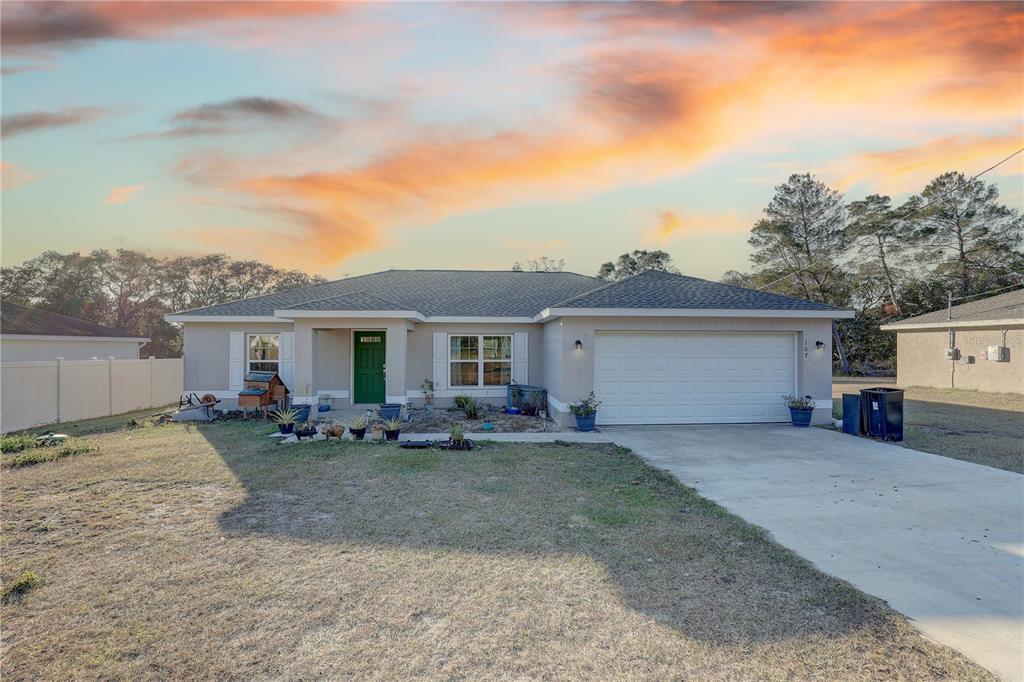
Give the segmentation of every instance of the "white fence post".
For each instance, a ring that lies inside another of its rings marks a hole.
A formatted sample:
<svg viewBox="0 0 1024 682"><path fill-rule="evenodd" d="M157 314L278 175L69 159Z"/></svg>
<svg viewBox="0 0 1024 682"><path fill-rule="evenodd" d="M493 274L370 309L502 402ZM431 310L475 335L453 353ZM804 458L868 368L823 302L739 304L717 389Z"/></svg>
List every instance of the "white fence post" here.
<svg viewBox="0 0 1024 682"><path fill-rule="evenodd" d="M111 416L114 414L114 385L113 372L114 356L108 356L108 415Z"/></svg>
<svg viewBox="0 0 1024 682"><path fill-rule="evenodd" d="M64 359L63 357L57 357L56 360L57 364L56 369L57 372L56 383L57 388L56 393L56 420L58 424L62 421L61 414L61 404L62 388L61 384L62 380L62 371Z"/></svg>
<svg viewBox="0 0 1024 682"><path fill-rule="evenodd" d="M155 378L154 374L155 370L155 356L150 355L148 358L149 366L149 380L150 384L149 397L149 407L155 407Z"/></svg>

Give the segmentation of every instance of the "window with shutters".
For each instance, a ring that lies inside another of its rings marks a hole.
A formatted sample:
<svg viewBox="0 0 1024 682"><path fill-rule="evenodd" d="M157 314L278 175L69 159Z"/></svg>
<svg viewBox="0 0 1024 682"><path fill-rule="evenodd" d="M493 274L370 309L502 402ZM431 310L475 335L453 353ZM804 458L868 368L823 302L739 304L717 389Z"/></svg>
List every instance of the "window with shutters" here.
<svg viewBox="0 0 1024 682"><path fill-rule="evenodd" d="M449 335L449 373L450 387L461 387L503 386L512 383L513 335Z"/></svg>
<svg viewBox="0 0 1024 682"><path fill-rule="evenodd" d="M253 372L279 372L280 335L276 334L248 334L246 373Z"/></svg>

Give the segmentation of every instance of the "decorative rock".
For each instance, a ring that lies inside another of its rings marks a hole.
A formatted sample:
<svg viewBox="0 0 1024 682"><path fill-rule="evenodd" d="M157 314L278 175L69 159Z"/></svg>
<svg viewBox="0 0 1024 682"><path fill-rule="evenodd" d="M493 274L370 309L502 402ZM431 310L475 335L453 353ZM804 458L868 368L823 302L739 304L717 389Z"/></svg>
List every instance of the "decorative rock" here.
<svg viewBox="0 0 1024 682"><path fill-rule="evenodd" d="M315 441L323 441L327 440L327 437L322 433L318 432L311 437L310 440Z"/></svg>
<svg viewBox="0 0 1024 682"><path fill-rule="evenodd" d="M293 434L291 434L284 438L279 442L282 444L291 444L298 443L299 439Z"/></svg>

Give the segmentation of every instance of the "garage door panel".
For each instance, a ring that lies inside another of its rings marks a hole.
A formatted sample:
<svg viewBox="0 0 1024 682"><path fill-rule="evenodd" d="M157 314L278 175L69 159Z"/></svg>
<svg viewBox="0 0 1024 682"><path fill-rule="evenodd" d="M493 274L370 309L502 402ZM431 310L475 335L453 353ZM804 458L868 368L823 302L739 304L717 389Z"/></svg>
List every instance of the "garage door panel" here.
<svg viewBox="0 0 1024 682"><path fill-rule="evenodd" d="M595 389L602 404L598 414L598 424L726 423L786 421L789 417L780 395L795 391L795 336L791 334L725 334L661 333L642 334L598 335L596 340Z"/></svg>

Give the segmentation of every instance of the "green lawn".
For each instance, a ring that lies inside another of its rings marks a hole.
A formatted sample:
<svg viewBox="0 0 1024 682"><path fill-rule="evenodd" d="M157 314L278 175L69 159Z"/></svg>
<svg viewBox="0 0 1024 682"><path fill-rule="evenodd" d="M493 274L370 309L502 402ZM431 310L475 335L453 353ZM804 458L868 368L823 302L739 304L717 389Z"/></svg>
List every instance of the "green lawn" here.
<svg viewBox="0 0 1024 682"><path fill-rule="evenodd" d="M7 679L100 678L225 678L522 679L553 678L653 679L992 679L955 652L923 638L887 605L819 572L756 529L614 446L485 444L472 452L404 451L390 444L336 443L278 446L264 423L144 425L82 435L91 452L3 471L2 484L3 677Z"/></svg>
<svg viewBox="0 0 1024 682"><path fill-rule="evenodd" d="M905 391L903 446L1024 474L1024 395L991 393L954 389L939 389L909 386ZM891 380L850 379L837 377L833 381L833 399L840 402L842 393L855 393L862 388L874 386L894 386Z"/></svg>

